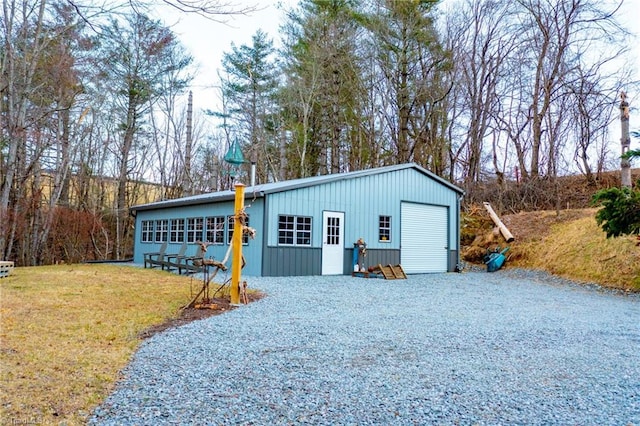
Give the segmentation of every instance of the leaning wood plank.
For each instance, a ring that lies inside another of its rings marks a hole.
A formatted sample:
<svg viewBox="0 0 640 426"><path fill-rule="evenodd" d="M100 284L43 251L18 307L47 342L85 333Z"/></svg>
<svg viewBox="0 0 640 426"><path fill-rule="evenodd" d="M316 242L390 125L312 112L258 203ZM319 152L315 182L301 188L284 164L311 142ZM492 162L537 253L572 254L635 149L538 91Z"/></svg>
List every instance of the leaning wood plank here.
<svg viewBox="0 0 640 426"><path fill-rule="evenodd" d="M392 265L389 265L391 271L396 279L398 278L402 278L402 275L401 275L396 267Z"/></svg>
<svg viewBox="0 0 640 426"><path fill-rule="evenodd" d="M385 266L379 265L378 266L381 272L385 279L393 279L395 278L389 266Z"/></svg>
<svg viewBox="0 0 640 426"><path fill-rule="evenodd" d="M511 233L491 207L490 203L486 202L483 202L484 207L488 212L491 218L498 228L503 236L507 243L511 243L515 239Z"/></svg>
<svg viewBox="0 0 640 426"><path fill-rule="evenodd" d="M401 265L397 264L398 265L389 265L393 274L396 279L406 279L407 277Z"/></svg>
<svg viewBox="0 0 640 426"><path fill-rule="evenodd" d="M407 279L406 273L405 272L401 264L399 264L394 266L394 272L398 277L399 278L403 279Z"/></svg>

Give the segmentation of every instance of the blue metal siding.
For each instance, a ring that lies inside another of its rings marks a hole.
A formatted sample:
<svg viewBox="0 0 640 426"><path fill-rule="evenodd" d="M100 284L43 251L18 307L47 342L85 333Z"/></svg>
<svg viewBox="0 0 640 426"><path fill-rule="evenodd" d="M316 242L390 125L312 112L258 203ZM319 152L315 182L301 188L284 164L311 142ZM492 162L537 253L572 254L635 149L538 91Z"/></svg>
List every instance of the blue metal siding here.
<svg viewBox="0 0 640 426"><path fill-rule="evenodd" d="M141 243L141 236L142 229L141 222L145 220L218 216L226 217L234 214L234 201L211 204L206 204L140 211L136 215L134 253L134 263L143 264L143 253L156 251L160 248L160 244L152 243ZM257 276L261 274L262 242L264 235L264 231L262 218L264 214L264 204L263 199L246 199L245 204L245 210L249 217L249 226L256 229L256 236L254 240L249 239L248 245L243 245L243 254L247 263L242 274ZM207 256L220 260L224 258L228 248L227 239L227 228L225 223L225 245L210 245L207 251ZM181 244L173 244L169 243L167 253L177 253ZM196 244L190 244L187 250L187 255L194 255L197 250Z"/></svg>
<svg viewBox="0 0 640 426"><path fill-rule="evenodd" d="M412 168L397 171L339 181L277 193L269 194L269 206L266 219L267 232L267 246L277 246L277 221L280 214L311 216L313 220L312 247L322 248L322 210L345 211L345 248L351 248L353 243L362 236L370 249L400 249L400 202L405 201L445 206L449 207L449 224L457 224L457 193L451 189ZM378 242L378 221L380 215L392 216L391 242ZM457 226L450 226L449 239L449 248L457 248L458 232Z"/></svg>
<svg viewBox="0 0 640 426"><path fill-rule="evenodd" d="M304 248L292 247L289 246L285 247L267 247L264 252L262 274L264 276L298 276L321 275L321 249Z"/></svg>

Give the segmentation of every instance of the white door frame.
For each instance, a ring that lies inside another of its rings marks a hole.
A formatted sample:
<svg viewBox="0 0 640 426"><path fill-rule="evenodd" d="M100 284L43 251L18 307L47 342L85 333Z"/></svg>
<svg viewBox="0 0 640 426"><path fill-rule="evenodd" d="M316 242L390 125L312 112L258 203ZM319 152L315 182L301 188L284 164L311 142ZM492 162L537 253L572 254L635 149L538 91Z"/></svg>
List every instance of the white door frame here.
<svg viewBox="0 0 640 426"><path fill-rule="evenodd" d="M339 275L344 274L344 212L327 211L323 211L322 261L322 275Z"/></svg>

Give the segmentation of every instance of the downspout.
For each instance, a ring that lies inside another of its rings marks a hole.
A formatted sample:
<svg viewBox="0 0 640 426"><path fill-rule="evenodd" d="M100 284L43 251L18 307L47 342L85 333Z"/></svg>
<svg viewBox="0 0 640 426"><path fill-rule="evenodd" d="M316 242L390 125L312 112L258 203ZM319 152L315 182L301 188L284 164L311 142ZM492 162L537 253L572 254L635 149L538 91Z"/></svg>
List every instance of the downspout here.
<svg viewBox="0 0 640 426"><path fill-rule="evenodd" d="M461 261L461 247L460 243L461 239L461 202L464 196L464 191L458 195L457 200L457 213L456 211L457 219L457 251L456 249L457 257L457 262L455 268L455 272L462 272L463 268Z"/></svg>
<svg viewBox="0 0 640 426"><path fill-rule="evenodd" d="M132 251L133 259L135 260L136 249L137 231L137 212L134 208L130 208L129 210L129 214L133 219L134 226L133 239L133 244Z"/></svg>

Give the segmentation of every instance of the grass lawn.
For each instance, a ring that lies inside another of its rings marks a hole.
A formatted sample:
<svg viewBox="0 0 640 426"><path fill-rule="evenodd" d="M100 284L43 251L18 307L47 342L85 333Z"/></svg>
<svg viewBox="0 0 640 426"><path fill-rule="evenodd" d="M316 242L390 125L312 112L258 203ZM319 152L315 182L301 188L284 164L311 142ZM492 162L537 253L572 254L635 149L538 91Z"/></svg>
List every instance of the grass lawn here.
<svg viewBox="0 0 640 426"><path fill-rule="evenodd" d="M176 317L180 308L191 300L192 290L197 291L201 285L198 280L165 272L125 266L103 265L61 265L53 266L15 268L10 277L0 279L0 424L84 424L91 412L109 394L118 378L119 374L141 342L140 333L149 327Z"/></svg>

